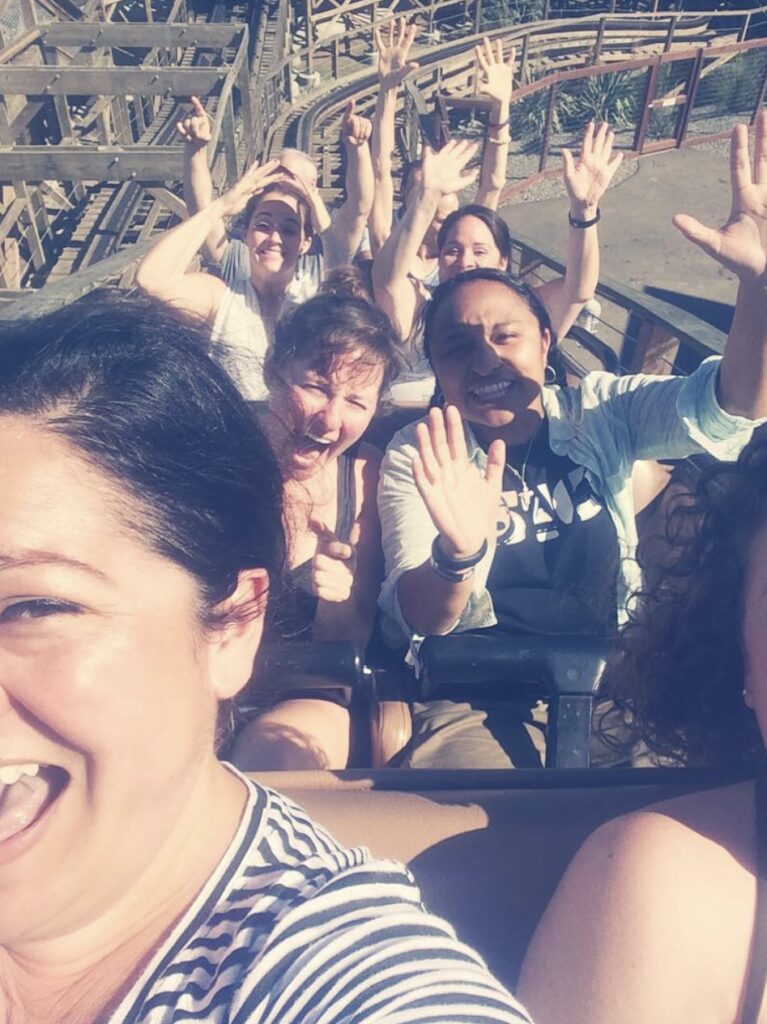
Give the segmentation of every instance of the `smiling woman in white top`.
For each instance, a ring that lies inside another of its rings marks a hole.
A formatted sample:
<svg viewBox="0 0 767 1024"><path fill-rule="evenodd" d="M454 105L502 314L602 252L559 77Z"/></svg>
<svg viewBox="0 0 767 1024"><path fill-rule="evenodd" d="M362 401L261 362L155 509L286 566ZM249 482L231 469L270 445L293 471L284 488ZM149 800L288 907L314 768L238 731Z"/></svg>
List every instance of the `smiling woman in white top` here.
<svg viewBox="0 0 767 1024"><path fill-rule="evenodd" d="M458 942L447 924L426 914L406 869L339 845L288 801L246 780L215 756L220 704L233 698L252 673L270 578L279 575L283 553L280 474L264 438L230 380L204 353L204 337L157 302L97 295L26 325L3 324L0 341L0 1020L46 1024L166 1024L197 1020L235 1024L361 1024L365 1022L526 1021L527 1017L474 953Z"/></svg>
<svg viewBox="0 0 767 1024"><path fill-rule="evenodd" d="M136 282L145 291L187 313L203 318L210 326L214 350L247 399L264 399L263 361L272 340L277 319L288 307L309 297L296 289L295 266L311 245L313 229L308 204L299 178L283 169L276 160L260 166L254 165L235 186L195 215L163 235L137 267ZM250 276L227 283L209 273L185 273L186 267L203 245L211 231L223 221L244 211L245 241L250 261Z"/></svg>

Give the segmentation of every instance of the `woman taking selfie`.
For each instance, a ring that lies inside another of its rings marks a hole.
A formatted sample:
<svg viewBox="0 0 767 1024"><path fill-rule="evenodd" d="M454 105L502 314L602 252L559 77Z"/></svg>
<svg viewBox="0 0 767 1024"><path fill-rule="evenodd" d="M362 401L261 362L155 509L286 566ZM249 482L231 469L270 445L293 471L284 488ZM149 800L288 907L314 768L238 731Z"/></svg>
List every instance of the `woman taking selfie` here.
<svg viewBox="0 0 767 1024"><path fill-rule="evenodd" d="M767 303L761 283L767 248L764 232L767 183L758 178L767 162L767 114L758 120L754 180L749 165L747 128L738 126L732 140L733 214L719 232L683 215L675 218L677 228L740 279L737 308L723 358L706 359L688 378L589 374L574 388L557 386L555 333L539 297L497 270L474 270L452 278L437 289L425 319L425 347L436 376L442 407L394 437L382 465L379 505L387 574L380 602L394 628L416 647L423 636L492 627L506 634L611 636L624 618L629 595L641 584L635 561L637 534L630 476L636 459L677 458L701 452L726 460L734 459L750 438L755 421L767 414ZM413 756L432 766L454 766L466 741L473 745L474 767L509 767L511 757L484 722L489 708L439 702L417 711L422 717ZM524 764L540 764L536 743L524 752Z"/></svg>
<svg viewBox="0 0 767 1024"><path fill-rule="evenodd" d="M269 586L282 566L281 479L268 446L229 378L204 353L204 337L156 303L96 295L33 322L2 325L0 338L0 1019L35 1024L159 1024L196 1020L269 1024L361 1024L376 1021L518 1021L528 1019L473 953L458 943L447 925L424 914L417 891L401 867L340 846L290 802L252 783L217 759L214 740L227 705L252 674Z"/></svg>

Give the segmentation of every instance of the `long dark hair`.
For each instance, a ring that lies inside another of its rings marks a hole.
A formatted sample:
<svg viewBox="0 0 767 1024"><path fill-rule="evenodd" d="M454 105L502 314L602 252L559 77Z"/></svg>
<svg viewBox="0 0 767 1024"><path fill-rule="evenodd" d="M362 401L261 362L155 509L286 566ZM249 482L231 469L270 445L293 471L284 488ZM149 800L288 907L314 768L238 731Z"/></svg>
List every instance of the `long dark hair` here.
<svg viewBox="0 0 767 1024"><path fill-rule="evenodd" d="M0 323L0 414L24 415L65 440L89 463L116 482L132 500L125 514L139 530L147 545L191 574L198 583L204 619L211 625L216 623L216 606L235 591L240 570L263 566L275 581L281 574L284 555L281 482L276 462L248 407L225 372L207 355L209 328L180 318L165 304L143 295L129 296L107 290L93 292L73 304L31 320Z"/></svg>
<svg viewBox="0 0 767 1024"><path fill-rule="evenodd" d="M492 268L477 268L454 276L439 285L426 305L423 314L424 346L425 355L431 364L431 347L435 331L435 322L442 306L451 300L459 288L476 281L500 283L522 298L537 321L541 332L548 331L551 339L548 355L548 364L554 373L556 382L562 384L566 382L564 363L559 350L549 314L537 294L527 285L513 277L505 271Z"/></svg>
<svg viewBox="0 0 767 1024"><path fill-rule="evenodd" d="M653 583L639 596L638 609L620 637L617 653L609 669L606 694L616 702L601 728L606 735L627 730L630 740L640 739L655 755L681 763L710 766L754 766L764 761L764 744L753 712L744 705L743 694L746 671L742 638L745 587L753 538L767 523L767 436L761 430L735 463L716 463L703 472L693 498L682 499L670 513L667 529L669 548Z"/></svg>

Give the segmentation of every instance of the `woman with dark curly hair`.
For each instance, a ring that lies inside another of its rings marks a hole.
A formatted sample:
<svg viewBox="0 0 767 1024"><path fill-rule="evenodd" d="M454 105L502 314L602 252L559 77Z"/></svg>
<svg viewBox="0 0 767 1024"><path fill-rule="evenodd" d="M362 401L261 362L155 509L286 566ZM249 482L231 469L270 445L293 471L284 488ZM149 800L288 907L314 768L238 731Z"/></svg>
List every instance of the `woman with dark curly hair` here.
<svg viewBox="0 0 767 1024"><path fill-rule="evenodd" d="M558 1021L566 998L569 1024L635 1024L649 1020L703 1024L758 1024L767 1020L764 992L767 972L767 795L764 740L767 735L767 437L763 436L747 447L737 464L715 466L702 480L693 503L675 511L676 532L670 558L644 599L642 615L624 632L615 693L621 712L654 754L687 764L734 765L753 769L757 779L672 800L609 822L588 839L569 868L533 939L522 973L521 995L540 1024Z"/></svg>

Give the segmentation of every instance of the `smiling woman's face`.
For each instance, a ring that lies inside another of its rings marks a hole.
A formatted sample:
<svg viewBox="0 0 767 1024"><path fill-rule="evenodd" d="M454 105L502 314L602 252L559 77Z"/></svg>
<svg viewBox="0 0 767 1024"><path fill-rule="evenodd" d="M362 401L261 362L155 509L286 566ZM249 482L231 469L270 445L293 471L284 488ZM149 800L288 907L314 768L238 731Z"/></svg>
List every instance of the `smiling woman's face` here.
<svg viewBox="0 0 767 1024"><path fill-rule="evenodd" d="M178 566L150 550L126 521L132 502L119 486L84 462L67 442L23 417L0 416L0 781L0 907L0 945L60 933L93 919L129 888L172 830L184 797L212 760L217 698L213 681L213 641L199 621L200 600L195 580Z"/></svg>
<svg viewBox="0 0 767 1024"><path fill-rule="evenodd" d="M537 319L523 298L500 282L476 280L459 287L438 312L431 333L431 360L442 392L447 403L455 405L465 419L486 432L488 439L498 435L513 444L522 443L534 433L540 423L541 406L540 395L543 384L550 339L548 331L542 333Z"/></svg>
<svg viewBox="0 0 767 1024"><path fill-rule="evenodd" d="M293 275L298 258L307 251L310 241L305 234L299 198L291 192L279 190L269 190L258 204L251 217L246 234L246 243L250 249L252 273L261 274Z"/></svg>

